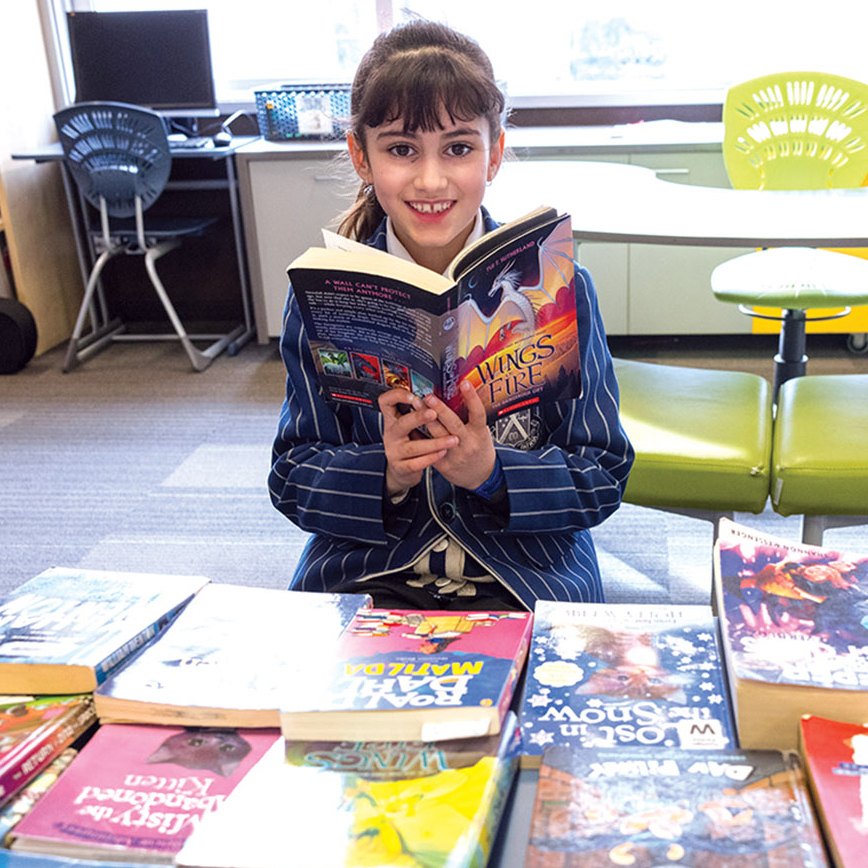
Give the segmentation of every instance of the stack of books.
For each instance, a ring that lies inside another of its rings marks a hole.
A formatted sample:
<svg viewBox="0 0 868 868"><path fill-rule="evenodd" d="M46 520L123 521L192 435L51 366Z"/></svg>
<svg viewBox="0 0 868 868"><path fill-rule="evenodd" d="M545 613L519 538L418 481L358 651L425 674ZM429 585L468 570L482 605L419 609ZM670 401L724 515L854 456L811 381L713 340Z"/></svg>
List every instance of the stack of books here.
<svg viewBox="0 0 868 868"><path fill-rule="evenodd" d="M213 583L202 577L162 576L54 569L24 585L0 605L0 667L13 672L16 689L74 683L90 685L86 693L53 697L10 696L0 711L22 723L50 717L27 741L32 772L25 780L23 748L14 750L15 785L4 790L3 845L9 855L27 853L104 863L163 863L190 866L307 865L310 852L324 853L323 827L330 829L328 865L369 865L371 860L452 858L456 867L480 864L491 849L518 763L519 735L516 714L509 709L526 657L532 625L531 613L375 610L368 596L277 591ZM227 844L226 827L247 830Z"/></svg>
<svg viewBox="0 0 868 868"><path fill-rule="evenodd" d="M492 850L518 768L537 779L525 864L528 868L676 864L798 866L859 865L868 830L868 556L788 542L723 519L713 555L715 606L538 602L535 612L378 610L365 595L313 594L221 585L196 576L165 576L54 569L30 581L0 603L0 691L0 773L0 858L22 852L106 863L163 862L186 868L362 868L368 866L483 868Z"/></svg>

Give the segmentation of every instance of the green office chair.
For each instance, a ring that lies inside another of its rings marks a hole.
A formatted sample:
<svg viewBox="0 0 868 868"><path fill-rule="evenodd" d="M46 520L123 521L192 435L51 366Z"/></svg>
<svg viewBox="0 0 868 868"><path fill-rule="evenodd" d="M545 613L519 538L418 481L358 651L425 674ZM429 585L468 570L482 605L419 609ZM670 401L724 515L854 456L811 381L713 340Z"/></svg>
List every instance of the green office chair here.
<svg viewBox="0 0 868 868"><path fill-rule="evenodd" d="M156 261L179 246L183 239L204 234L217 218L144 218L145 211L158 200L170 178L171 156L164 120L156 113L137 106L111 102L80 103L59 111L54 117L64 155L64 165L75 182L84 200L95 208L94 219L87 228L96 255L64 361L64 372L69 370L118 339L163 339L166 334L126 335L123 323L110 316L99 278L108 262L120 254L143 254L148 275L176 334L196 371L203 370L244 331L241 325L226 335L190 335L186 331L156 271ZM196 347L193 340L209 340L209 346L203 350Z"/></svg>
<svg viewBox="0 0 868 868"><path fill-rule="evenodd" d="M839 76L812 72L788 72L769 75L736 85L727 94L723 110L724 133L723 156L729 178L734 188L759 190L814 189L861 186L868 181L868 84ZM712 289L718 299L737 304L750 315L782 320L778 354L775 359L775 397L782 382L806 372L805 329L808 308L836 309L835 313L810 317L817 320L846 315L852 305L868 303L868 262L861 258L827 251L813 251L802 248L750 253L721 264L712 272ZM755 311L757 305L782 309L780 317Z"/></svg>

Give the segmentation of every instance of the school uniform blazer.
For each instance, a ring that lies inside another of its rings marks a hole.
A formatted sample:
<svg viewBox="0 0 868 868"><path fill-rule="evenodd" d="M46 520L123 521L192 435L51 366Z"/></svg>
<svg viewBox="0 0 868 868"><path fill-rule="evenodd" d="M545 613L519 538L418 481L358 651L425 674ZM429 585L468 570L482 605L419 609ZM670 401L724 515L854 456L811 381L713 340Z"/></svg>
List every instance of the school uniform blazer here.
<svg viewBox="0 0 868 868"><path fill-rule="evenodd" d="M504 474L508 501L499 508L470 491L454 487L431 467L404 501L394 506L385 495L386 458L382 441L382 415L376 410L329 404L322 398L296 299L289 288L279 349L287 370L286 395L280 415L268 485L273 505L300 528L311 533L289 587L300 590L327 591L346 581L382 575L407 568L447 533L509 588L529 610L537 598L576 601L603 601L603 591L590 530L618 508L634 455L619 420L617 384L590 273L579 266L576 283L583 394L580 399L545 405L532 425L538 439L520 447L495 444ZM385 223L367 243L379 249L386 250ZM486 232L498 225L484 212Z"/></svg>

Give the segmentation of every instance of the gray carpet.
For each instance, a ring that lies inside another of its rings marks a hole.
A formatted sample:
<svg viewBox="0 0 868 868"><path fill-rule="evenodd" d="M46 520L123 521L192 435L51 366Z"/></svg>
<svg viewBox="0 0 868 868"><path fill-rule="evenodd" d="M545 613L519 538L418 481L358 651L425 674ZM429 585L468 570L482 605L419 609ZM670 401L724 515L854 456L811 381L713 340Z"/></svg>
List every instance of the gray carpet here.
<svg viewBox="0 0 868 868"><path fill-rule="evenodd" d="M0 378L0 455L4 493L0 505L0 594L53 565L168 573L203 573L215 581L285 588L306 537L272 508L265 487L271 441L283 390L283 370L274 344L246 346L236 357L221 356L205 373L193 373L181 348L170 342L118 344L69 374L61 373L62 347L34 359L22 372ZM706 602L710 595L712 525L699 520L627 505L594 532L610 600ZM674 339L614 339L612 351L625 357L752 370L769 375L774 347L768 340ZM868 358L847 355L841 339L815 342L811 371L868 371ZM760 516L738 515L740 521L797 540L800 522L767 512ZM853 551L868 550L868 527L829 531L826 542Z"/></svg>

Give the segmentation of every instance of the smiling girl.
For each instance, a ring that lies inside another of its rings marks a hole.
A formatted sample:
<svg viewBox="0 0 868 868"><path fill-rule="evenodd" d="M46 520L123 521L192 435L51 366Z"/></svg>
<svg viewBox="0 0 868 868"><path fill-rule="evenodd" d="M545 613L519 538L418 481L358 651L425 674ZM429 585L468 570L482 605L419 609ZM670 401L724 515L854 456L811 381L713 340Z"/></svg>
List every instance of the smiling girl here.
<svg viewBox="0 0 868 868"><path fill-rule="evenodd" d="M400 388L381 395L379 410L329 405L321 395L297 304L290 287L279 348L287 370L287 387L274 446L269 489L275 507L311 535L290 584L291 589L371 593L377 606L417 609L531 609L538 598L601 602L603 587L589 530L618 508L634 455L618 419L618 392L591 276L578 267L576 285L583 396L510 416L489 429L481 399L467 383L462 386L467 422L431 394L423 400ZM341 223L340 233L441 273L462 248L497 226L482 204L485 188L496 177L504 155L504 101L487 56L474 41L436 22L413 22L381 35L360 63L352 88L348 152L362 183L358 198ZM418 434L425 425L431 437Z"/></svg>

